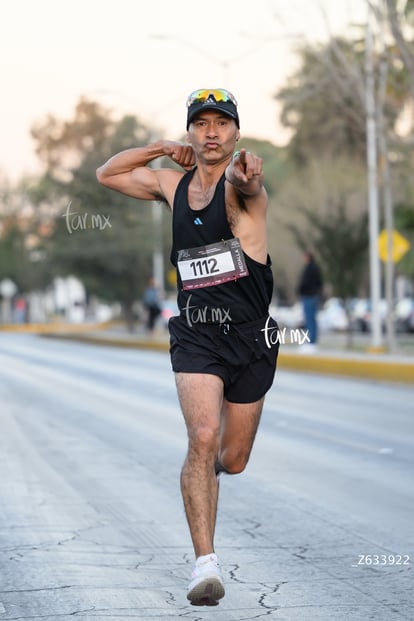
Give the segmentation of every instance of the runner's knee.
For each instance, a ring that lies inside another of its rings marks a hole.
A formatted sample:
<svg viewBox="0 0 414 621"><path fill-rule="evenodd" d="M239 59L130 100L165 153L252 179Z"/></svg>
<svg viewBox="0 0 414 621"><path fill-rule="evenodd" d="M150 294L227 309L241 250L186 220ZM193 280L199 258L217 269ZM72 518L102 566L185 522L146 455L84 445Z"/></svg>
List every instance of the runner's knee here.
<svg viewBox="0 0 414 621"><path fill-rule="evenodd" d="M200 425L189 431L188 435L189 439L189 450L200 452L212 452L216 455L219 439L219 430L213 427L205 425Z"/></svg>
<svg viewBox="0 0 414 621"><path fill-rule="evenodd" d="M248 462L249 454L246 455L246 453L241 451L236 451L232 452L227 449L223 451L220 455L218 462L219 463L220 471L230 474L239 474L244 471Z"/></svg>

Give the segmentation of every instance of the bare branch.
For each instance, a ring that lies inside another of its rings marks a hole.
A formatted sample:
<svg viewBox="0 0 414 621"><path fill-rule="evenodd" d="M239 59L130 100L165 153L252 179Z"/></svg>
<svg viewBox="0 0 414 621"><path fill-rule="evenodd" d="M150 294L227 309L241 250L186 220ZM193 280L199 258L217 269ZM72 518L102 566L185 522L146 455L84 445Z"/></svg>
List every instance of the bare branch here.
<svg viewBox="0 0 414 621"><path fill-rule="evenodd" d="M411 96L414 98L414 57L405 40L402 30L400 17L397 10L395 0L386 0L387 7L390 26L393 35L403 61L409 75Z"/></svg>

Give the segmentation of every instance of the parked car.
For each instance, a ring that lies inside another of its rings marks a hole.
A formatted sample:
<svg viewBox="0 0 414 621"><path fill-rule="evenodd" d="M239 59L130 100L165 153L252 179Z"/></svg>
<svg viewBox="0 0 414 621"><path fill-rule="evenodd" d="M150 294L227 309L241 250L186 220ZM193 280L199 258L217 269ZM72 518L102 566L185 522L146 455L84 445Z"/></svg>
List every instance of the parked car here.
<svg viewBox="0 0 414 621"><path fill-rule="evenodd" d="M339 298L329 298L319 310L317 314L318 326L321 332L338 331L343 331L347 329L348 325L348 321L343 303ZM290 306L282 306L272 305L270 308L270 313L278 322L280 328L297 329L305 328L305 322L302 302L299 301Z"/></svg>
<svg viewBox="0 0 414 621"><path fill-rule="evenodd" d="M414 332L414 298L410 297L405 297L398 301L395 307L395 312L396 332Z"/></svg>
<svg viewBox="0 0 414 621"><path fill-rule="evenodd" d="M317 317L319 327L322 332L328 332L333 331L342 332L348 330L348 320L344 305L342 300L338 298L328 298L319 311Z"/></svg>
<svg viewBox="0 0 414 621"><path fill-rule="evenodd" d="M369 332L371 329L371 300L363 298L354 301L351 310L351 325L353 330L363 332ZM385 331L387 311L387 303L385 299L381 299L379 305L379 310L382 329Z"/></svg>
<svg viewBox="0 0 414 621"><path fill-rule="evenodd" d="M270 315L277 320L280 328L285 328L291 329L303 328L304 324L304 317L302 303L298 302L289 306L272 304L269 309Z"/></svg>

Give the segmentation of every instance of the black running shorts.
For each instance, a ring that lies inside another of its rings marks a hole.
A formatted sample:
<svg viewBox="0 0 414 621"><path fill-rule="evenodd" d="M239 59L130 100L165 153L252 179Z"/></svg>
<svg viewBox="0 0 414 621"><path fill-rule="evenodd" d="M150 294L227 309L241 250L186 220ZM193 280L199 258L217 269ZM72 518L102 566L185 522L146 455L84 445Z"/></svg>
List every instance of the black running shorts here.
<svg viewBox="0 0 414 621"><path fill-rule="evenodd" d="M236 403L252 403L261 399L271 387L274 378L279 347L278 329L276 321L270 317L242 324L194 324L190 327L183 316L171 317L169 322L171 363L174 372L209 374L218 375L224 382L224 396L228 401Z"/></svg>

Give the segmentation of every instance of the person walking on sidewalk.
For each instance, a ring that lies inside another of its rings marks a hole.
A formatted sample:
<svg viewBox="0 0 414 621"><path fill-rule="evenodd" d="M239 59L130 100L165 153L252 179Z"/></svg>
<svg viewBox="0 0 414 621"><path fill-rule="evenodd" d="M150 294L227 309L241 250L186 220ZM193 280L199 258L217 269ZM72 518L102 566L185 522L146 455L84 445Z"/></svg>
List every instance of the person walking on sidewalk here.
<svg viewBox="0 0 414 621"><path fill-rule="evenodd" d="M303 347L303 351L310 352L316 350L318 335L317 312L319 307L323 284L322 274L318 264L316 262L312 252L306 251L304 254L304 259L305 265L301 274L298 286L298 293L301 297L304 315L305 327L309 341Z"/></svg>
<svg viewBox="0 0 414 621"><path fill-rule="evenodd" d="M158 290L156 284L155 280L152 276L148 282L147 288L145 289L143 297L143 304L147 313L146 323L146 327L149 334L153 334L155 327L156 321L161 314L162 310L161 306L161 302Z"/></svg>
<svg viewBox="0 0 414 621"><path fill-rule="evenodd" d="M246 467L258 428L265 396L273 383L278 352L277 324L268 311L273 289L273 280L266 233L267 194L265 189L262 159L244 149L234 152L240 136L238 108L234 95L224 89L199 89L190 94L187 101L187 144L168 140L161 140L116 154L97 170L97 179L105 186L138 199L163 201L172 211L172 241L171 260L177 271L179 315L169 320L171 364L174 371L178 396L188 432L188 449L181 473L181 491L195 555L195 564L186 597L195 605L214 604L225 594L223 577L214 546L220 473L238 474ZM167 157L184 170L174 167L152 168L149 163L159 157Z"/></svg>

